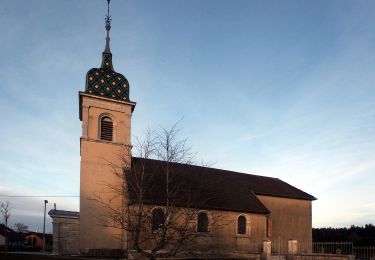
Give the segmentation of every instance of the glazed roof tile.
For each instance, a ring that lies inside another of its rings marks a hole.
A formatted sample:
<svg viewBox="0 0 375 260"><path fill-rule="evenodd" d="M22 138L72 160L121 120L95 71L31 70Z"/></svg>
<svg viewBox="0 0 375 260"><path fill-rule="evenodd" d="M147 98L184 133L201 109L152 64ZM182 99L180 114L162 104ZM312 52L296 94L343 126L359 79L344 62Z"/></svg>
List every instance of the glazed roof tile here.
<svg viewBox="0 0 375 260"><path fill-rule="evenodd" d="M86 85L85 92L91 94L109 98L114 99L125 101L129 101L129 83L127 79L121 74L114 71L112 63L112 54L109 52L103 52L102 64L100 68L93 68L88 71L86 77Z"/></svg>

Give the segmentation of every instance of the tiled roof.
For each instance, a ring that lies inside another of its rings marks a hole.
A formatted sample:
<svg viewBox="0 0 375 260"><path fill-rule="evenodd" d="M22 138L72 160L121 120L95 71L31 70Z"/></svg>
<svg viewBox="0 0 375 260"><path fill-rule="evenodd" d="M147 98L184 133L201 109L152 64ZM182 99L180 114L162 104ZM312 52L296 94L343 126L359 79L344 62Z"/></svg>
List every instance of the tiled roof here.
<svg viewBox="0 0 375 260"><path fill-rule="evenodd" d="M129 101L129 83L127 79L121 74L114 71L112 63L112 54L108 51L103 52L102 64L100 68L94 68L88 71L86 78L86 85L85 92L88 93L104 97L125 101Z"/></svg>
<svg viewBox="0 0 375 260"><path fill-rule="evenodd" d="M48 212L48 214L49 216L54 217L70 217L79 218L80 214L80 213L75 211L71 211L59 210L53 209Z"/></svg>
<svg viewBox="0 0 375 260"><path fill-rule="evenodd" d="M171 163L169 168L170 170L170 187L178 187L178 195L174 205L179 206L186 206L187 201L191 201L191 205L198 208L202 208L244 212L249 212L263 214L268 214L269 210L260 202L256 195L265 195L305 200L315 200L314 197L276 178L267 177L212 168L175 163ZM144 159L133 157L133 167L140 167L145 166L145 179L147 183L146 191L144 195L145 199L145 203L161 205L166 203L166 176L165 171L166 163L158 160ZM133 185L134 181L129 176L127 180L129 196L131 201L136 201L137 195Z"/></svg>

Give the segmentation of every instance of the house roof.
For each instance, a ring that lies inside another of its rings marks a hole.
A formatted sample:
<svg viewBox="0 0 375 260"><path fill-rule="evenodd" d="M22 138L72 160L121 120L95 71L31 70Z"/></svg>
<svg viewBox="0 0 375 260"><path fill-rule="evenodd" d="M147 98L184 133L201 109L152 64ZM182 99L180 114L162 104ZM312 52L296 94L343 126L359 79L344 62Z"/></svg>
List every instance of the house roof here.
<svg viewBox="0 0 375 260"><path fill-rule="evenodd" d="M43 233L35 232L29 232L23 236L27 239L30 236L36 236L40 238L41 239L43 239ZM52 243L53 237L53 235L51 234L45 234L46 243L47 242L48 242Z"/></svg>
<svg viewBox="0 0 375 260"><path fill-rule="evenodd" d="M48 213L49 216L52 217L66 217L75 218L79 218L80 214L79 212L73 211L69 211L61 210L51 209Z"/></svg>
<svg viewBox="0 0 375 260"><path fill-rule="evenodd" d="M22 235L21 235L12 229L8 227L3 224L0 224L0 235L7 238L10 241L23 241L23 239Z"/></svg>
<svg viewBox="0 0 375 260"><path fill-rule="evenodd" d="M194 207L201 208L254 213L263 214L270 214L269 210L263 205L256 195L263 195L305 200L316 200L313 196L294 187L280 179L212 168L176 163L170 163L170 189L176 188L176 198L174 202L176 206L187 206L187 204ZM147 184L144 196L145 203L161 205L165 204L166 198L166 162L156 160L133 157L133 169L140 169L143 165L145 168L145 180ZM134 202L137 198L137 191L134 178L130 178L127 174L128 190L130 201Z"/></svg>

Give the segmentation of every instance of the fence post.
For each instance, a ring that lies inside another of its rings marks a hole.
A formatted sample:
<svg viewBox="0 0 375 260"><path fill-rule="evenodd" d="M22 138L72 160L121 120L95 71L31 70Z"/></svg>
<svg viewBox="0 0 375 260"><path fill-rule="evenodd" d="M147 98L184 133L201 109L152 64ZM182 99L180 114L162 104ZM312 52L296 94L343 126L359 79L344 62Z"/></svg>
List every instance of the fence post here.
<svg viewBox="0 0 375 260"><path fill-rule="evenodd" d="M263 250L261 255L261 259L264 260L270 260L272 258L271 253L271 241L269 240L264 240L263 243Z"/></svg>
<svg viewBox="0 0 375 260"><path fill-rule="evenodd" d="M297 242L298 244L297 240L291 239L289 240L288 241L288 254L296 254L297 252Z"/></svg>
<svg viewBox="0 0 375 260"><path fill-rule="evenodd" d="M288 242L288 253L287 258L289 259L293 259L293 257L296 253L297 255L298 247L297 240L293 239L289 239Z"/></svg>

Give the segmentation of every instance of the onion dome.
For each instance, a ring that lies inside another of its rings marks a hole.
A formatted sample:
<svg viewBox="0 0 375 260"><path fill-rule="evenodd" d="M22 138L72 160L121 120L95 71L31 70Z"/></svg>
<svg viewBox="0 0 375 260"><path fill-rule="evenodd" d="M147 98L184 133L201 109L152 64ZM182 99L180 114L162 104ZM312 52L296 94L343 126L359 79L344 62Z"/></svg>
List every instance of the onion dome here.
<svg viewBox="0 0 375 260"><path fill-rule="evenodd" d="M120 100L125 101L129 101L129 83L127 79L121 74L114 71L112 63L112 54L110 50L110 41L109 32L111 28L111 19L109 13L109 7L108 7L108 13L105 19L105 27L107 32L106 41L106 45L102 55L102 63L100 68L93 68L88 71L86 77L86 83L85 92L88 93L108 98ZM108 2L108 6L109 6L109 1Z"/></svg>

